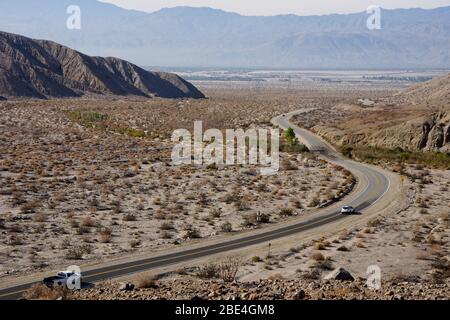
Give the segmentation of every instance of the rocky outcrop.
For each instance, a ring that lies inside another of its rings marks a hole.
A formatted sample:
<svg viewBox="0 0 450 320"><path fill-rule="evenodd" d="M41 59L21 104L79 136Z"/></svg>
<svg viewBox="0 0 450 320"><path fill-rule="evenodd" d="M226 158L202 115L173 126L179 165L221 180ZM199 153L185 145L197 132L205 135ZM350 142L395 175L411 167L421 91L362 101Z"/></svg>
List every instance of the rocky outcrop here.
<svg viewBox="0 0 450 320"><path fill-rule="evenodd" d="M105 94L126 96L130 95L148 97L177 98L204 98L203 94L190 83L174 74L155 72L149 72L129 62L115 58L91 57L69 48L50 41L36 40L13 34L0 32L0 95L7 98L16 97L41 98L60 97L77 97L89 94L105 95Z"/></svg>
<svg viewBox="0 0 450 320"><path fill-rule="evenodd" d="M406 150L417 151L450 152L450 111L433 112L431 115L419 117L402 123L372 132L350 133L331 127L320 125L313 127L312 130L334 144L339 145L362 145L383 147L392 149L399 148Z"/></svg>
<svg viewBox="0 0 450 320"><path fill-rule="evenodd" d="M406 150L417 151L450 152L450 141L449 137L450 125L450 112L438 112L426 117L417 118L372 134L367 139L367 145L373 145L394 148L398 147Z"/></svg>

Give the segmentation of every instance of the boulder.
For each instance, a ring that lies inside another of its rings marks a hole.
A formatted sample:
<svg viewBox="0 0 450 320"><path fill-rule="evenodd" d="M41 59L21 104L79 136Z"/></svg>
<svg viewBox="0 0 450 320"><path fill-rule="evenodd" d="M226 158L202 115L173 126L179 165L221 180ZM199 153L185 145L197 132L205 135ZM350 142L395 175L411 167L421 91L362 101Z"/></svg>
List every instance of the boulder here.
<svg viewBox="0 0 450 320"><path fill-rule="evenodd" d="M306 296L305 291L303 290L299 290L299 291L295 293L294 298L298 300L303 300Z"/></svg>
<svg viewBox="0 0 450 320"><path fill-rule="evenodd" d="M348 271L341 267L336 269L330 273L325 277L326 280L330 280L349 281L353 281L355 280L353 276Z"/></svg>

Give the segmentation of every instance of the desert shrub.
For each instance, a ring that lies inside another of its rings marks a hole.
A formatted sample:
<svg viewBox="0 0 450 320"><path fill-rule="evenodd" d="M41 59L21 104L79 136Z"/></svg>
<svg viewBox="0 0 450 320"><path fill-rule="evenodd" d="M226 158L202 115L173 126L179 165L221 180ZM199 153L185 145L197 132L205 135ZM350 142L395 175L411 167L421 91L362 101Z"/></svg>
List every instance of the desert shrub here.
<svg viewBox="0 0 450 320"><path fill-rule="evenodd" d="M23 227L19 224L13 224L9 225L9 228L8 228L11 233L22 233L23 231Z"/></svg>
<svg viewBox="0 0 450 320"><path fill-rule="evenodd" d="M325 258L322 253L318 252L316 254L315 252L312 256L312 259L316 261L321 261L325 260Z"/></svg>
<svg viewBox="0 0 450 320"><path fill-rule="evenodd" d="M24 242L22 238L18 236L12 235L7 239L5 243L8 245L15 246L19 246L24 244Z"/></svg>
<svg viewBox="0 0 450 320"><path fill-rule="evenodd" d="M301 272L301 277L306 280L319 280L321 277L321 273L319 269L315 268L312 268L314 269L305 272Z"/></svg>
<svg viewBox="0 0 450 320"><path fill-rule="evenodd" d="M17 206L26 202L25 198L22 192L17 191L13 191L12 194L11 201L13 206Z"/></svg>
<svg viewBox="0 0 450 320"><path fill-rule="evenodd" d="M270 221L270 215L265 213L259 213L261 214L257 215L257 222L262 224L269 223Z"/></svg>
<svg viewBox="0 0 450 320"><path fill-rule="evenodd" d="M133 239L132 241L131 239L129 243L131 248L133 249L137 247L141 244L141 241L137 239Z"/></svg>
<svg viewBox="0 0 450 320"><path fill-rule="evenodd" d="M26 214L31 213L35 213L36 210L39 205L40 204L36 201L31 201L24 204L20 207L20 212Z"/></svg>
<svg viewBox="0 0 450 320"><path fill-rule="evenodd" d="M69 248L66 254L66 258L70 260L80 260L83 258L84 254L90 254L92 251L92 246L88 244L85 245L77 246L70 248Z"/></svg>
<svg viewBox="0 0 450 320"><path fill-rule="evenodd" d="M325 260L320 260L315 262L314 267L318 269L325 270L333 270L333 266L331 261L328 259L323 259Z"/></svg>
<svg viewBox="0 0 450 320"><path fill-rule="evenodd" d="M210 279L217 278L219 274L219 268L217 264L206 264L202 266L201 266L198 271L197 274L198 277L202 279Z"/></svg>
<svg viewBox="0 0 450 320"><path fill-rule="evenodd" d="M101 228L99 234L100 232L100 242L103 243L107 243L111 242L112 236L112 230L108 228Z"/></svg>
<svg viewBox="0 0 450 320"><path fill-rule="evenodd" d="M99 124L107 121L108 117L106 114L101 113L93 111L83 111L77 110L73 111L69 110L65 110L64 113L69 119L83 126L90 127L99 127ZM102 128L104 125L103 123Z"/></svg>
<svg viewBox="0 0 450 320"><path fill-rule="evenodd" d="M418 198L416 201L417 204L419 208L427 208L429 207L424 199Z"/></svg>
<svg viewBox="0 0 450 320"><path fill-rule="evenodd" d="M166 230L163 230L161 233L161 238L164 239L171 239L173 238L173 234Z"/></svg>
<svg viewBox="0 0 450 320"><path fill-rule="evenodd" d="M32 220L35 222L43 222L47 221L48 217L48 215L44 213L37 213L33 215Z"/></svg>
<svg viewBox="0 0 450 320"><path fill-rule="evenodd" d="M222 213L220 209L219 208L215 208L211 210L210 215L211 218L220 218L220 217Z"/></svg>
<svg viewBox="0 0 450 320"><path fill-rule="evenodd" d="M352 157L353 147L352 147L348 145L344 145L340 147L340 152L345 156L350 158Z"/></svg>
<svg viewBox="0 0 450 320"><path fill-rule="evenodd" d="M293 203L294 207L298 209L302 209L303 207L301 201L297 199L296 199L292 201L294 202Z"/></svg>
<svg viewBox="0 0 450 320"><path fill-rule="evenodd" d="M91 231L90 227L85 226L81 225L82 226L79 226L76 230L77 235L83 235L91 232Z"/></svg>
<svg viewBox="0 0 450 320"><path fill-rule="evenodd" d="M210 163L212 164L208 164L206 168L207 170L214 171L218 170L218 167L216 163Z"/></svg>
<svg viewBox="0 0 450 320"><path fill-rule="evenodd" d="M235 281L237 273L242 264L240 260L233 257L229 257L222 261L218 263L206 264L200 267L197 273L197 277L204 279L211 279L218 278L226 282L231 282Z"/></svg>
<svg viewBox="0 0 450 320"><path fill-rule="evenodd" d="M168 217L167 216L166 212L158 208L158 209L155 210L154 218L158 220L164 220Z"/></svg>
<svg viewBox="0 0 450 320"><path fill-rule="evenodd" d="M345 246L341 246L336 249L339 251L341 251L346 252L350 250Z"/></svg>
<svg viewBox="0 0 450 320"><path fill-rule="evenodd" d="M253 226L256 222L256 215L254 214L252 215L248 215L242 216L242 221L243 219L241 226L244 227L249 227Z"/></svg>
<svg viewBox="0 0 450 320"><path fill-rule="evenodd" d="M84 218L83 218L82 222L82 226L87 227L94 227L96 224L95 220L88 216Z"/></svg>
<svg viewBox="0 0 450 320"><path fill-rule="evenodd" d="M201 238L200 232L199 230L195 228L191 228L191 229L185 231L185 233L183 237L185 239L197 239Z"/></svg>
<svg viewBox="0 0 450 320"><path fill-rule="evenodd" d="M285 208L281 209L281 210L279 214L281 217L285 217L292 216L293 212L293 210L289 208Z"/></svg>
<svg viewBox="0 0 450 320"><path fill-rule="evenodd" d="M154 275L148 274L141 274L143 275L138 275L136 278L133 282L134 285L138 288L144 289L144 288L148 289L149 288L155 288L156 286L156 279L157 279Z"/></svg>
<svg viewBox="0 0 450 320"><path fill-rule="evenodd" d="M116 200L112 202L112 211L114 214L118 214L122 212L122 208L121 204L119 200Z"/></svg>
<svg viewBox="0 0 450 320"><path fill-rule="evenodd" d="M164 222L160 225L159 229L162 230L173 230L174 228L174 227L173 223L169 222Z"/></svg>
<svg viewBox="0 0 450 320"><path fill-rule="evenodd" d="M326 245L324 243L320 242L319 242L315 244L315 249L318 250L326 250Z"/></svg>
<svg viewBox="0 0 450 320"><path fill-rule="evenodd" d="M259 256L255 256L251 258L252 262L257 263L262 261L262 260Z"/></svg>
<svg viewBox="0 0 450 320"><path fill-rule="evenodd" d="M146 136L145 131L140 129L132 128L127 128L119 130L120 133L130 136L130 137L141 138Z"/></svg>
<svg viewBox="0 0 450 320"><path fill-rule="evenodd" d="M294 131L290 126L285 132L284 135L285 140L291 145L294 143L296 136L295 132Z"/></svg>
<svg viewBox="0 0 450 320"><path fill-rule="evenodd" d="M230 222L226 222L222 224L220 228L221 228L221 231L226 232L228 233L233 231L232 224Z"/></svg>
<svg viewBox="0 0 450 320"><path fill-rule="evenodd" d="M64 300L70 299L72 295L71 291L66 288L67 287L59 286L52 288L50 288L43 284L35 284L23 293L23 297L29 300L55 300L61 298Z"/></svg>
<svg viewBox="0 0 450 320"><path fill-rule="evenodd" d="M280 146L280 150L281 152L292 153L302 153L309 152L309 150L304 144L298 143L298 140L297 142L291 145L287 144L281 144Z"/></svg>
<svg viewBox="0 0 450 320"><path fill-rule="evenodd" d="M444 258L445 257L435 257L435 258L432 263L432 267L436 270L433 274L433 281L440 284L445 283L450 277L450 262L449 260Z"/></svg>
<svg viewBox="0 0 450 320"><path fill-rule="evenodd" d="M283 159L281 163L281 166L282 170L289 171L293 171L298 170L298 166L294 163L291 161L287 159Z"/></svg>
<svg viewBox="0 0 450 320"><path fill-rule="evenodd" d="M234 204L237 210L240 211L245 211L250 209L250 205L247 197L244 196L237 199Z"/></svg>
<svg viewBox="0 0 450 320"><path fill-rule="evenodd" d="M135 215L131 213L127 213L123 218L123 221L127 221L128 222L132 221L136 221L137 219L136 215Z"/></svg>
<svg viewBox="0 0 450 320"><path fill-rule="evenodd" d="M237 273L242 264L241 263L239 259L235 258L229 257L219 264L219 277L225 282L231 282L235 281Z"/></svg>
<svg viewBox="0 0 450 320"><path fill-rule="evenodd" d="M375 228L381 225L382 223L382 219L380 218L373 218L375 219L371 219L367 224L367 227L371 228Z"/></svg>
<svg viewBox="0 0 450 320"><path fill-rule="evenodd" d="M317 207L320 203L320 199L318 197L314 197L310 202L308 205L310 207Z"/></svg>
<svg viewBox="0 0 450 320"><path fill-rule="evenodd" d="M110 234L101 234L100 237L99 241L102 243L110 243L112 239L112 235Z"/></svg>
<svg viewBox="0 0 450 320"><path fill-rule="evenodd" d="M294 254L300 252L301 250L301 248L293 247L292 246L289 250L289 252L294 253Z"/></svg>

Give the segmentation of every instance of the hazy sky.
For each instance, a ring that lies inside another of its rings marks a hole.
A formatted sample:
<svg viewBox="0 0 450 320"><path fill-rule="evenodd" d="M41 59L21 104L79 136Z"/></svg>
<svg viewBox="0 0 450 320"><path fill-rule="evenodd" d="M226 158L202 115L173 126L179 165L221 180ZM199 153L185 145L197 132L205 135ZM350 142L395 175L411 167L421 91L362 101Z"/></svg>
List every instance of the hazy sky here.
<svg viewBox="0 0 450 320"><path fill-rule="evenodd" d="M450 0L102 0L100 1L112 3L125 8L134 9L152 12L165 7L186 6L204 6L221 9L232 12L237 12L246 15L265 15L286 14L291 13L299 15L310 15L336 13L344 13L365 11L368 6L373 5L378 5L384 8L409 8L413 7L432 8L442 6L450 6Z"/></svg>

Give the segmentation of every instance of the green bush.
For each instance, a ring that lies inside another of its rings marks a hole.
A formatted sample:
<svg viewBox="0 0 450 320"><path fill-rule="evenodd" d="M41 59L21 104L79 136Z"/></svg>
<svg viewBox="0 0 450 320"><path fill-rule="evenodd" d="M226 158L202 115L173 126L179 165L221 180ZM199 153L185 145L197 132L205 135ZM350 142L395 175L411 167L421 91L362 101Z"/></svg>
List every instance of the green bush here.
<svg viewBox="0 0 450 320"><path fill-rule="evenodd" d="M448 170L450 169L450 153L426 152L416 152L404 150L400 148L390 149L381 147L355 146L351 147L347 145L340 147L341 154L342 153L347 156L359 159L361 161L373 164L376 164L382 161L386 161L396 163L400 165L405 164L413 164L419 167L425 167Z"/></svg>

